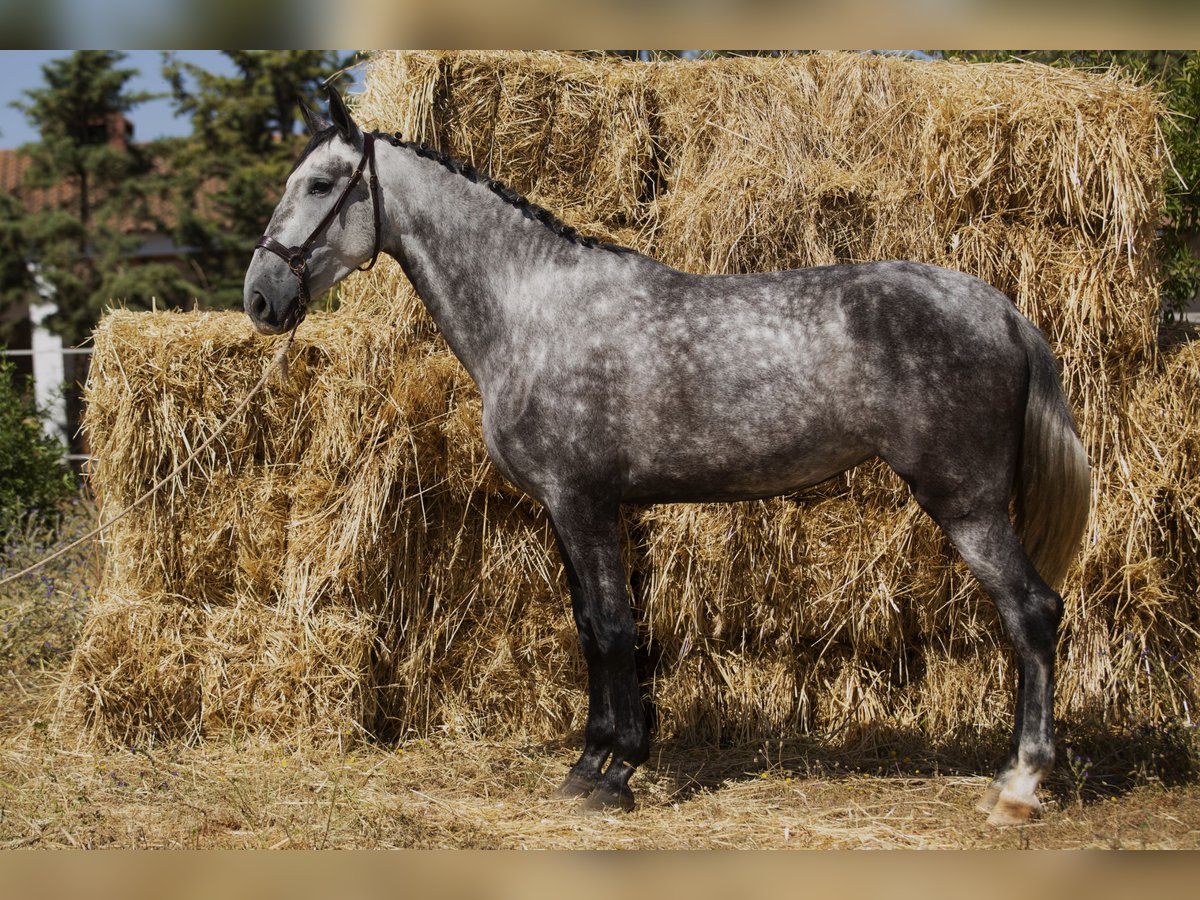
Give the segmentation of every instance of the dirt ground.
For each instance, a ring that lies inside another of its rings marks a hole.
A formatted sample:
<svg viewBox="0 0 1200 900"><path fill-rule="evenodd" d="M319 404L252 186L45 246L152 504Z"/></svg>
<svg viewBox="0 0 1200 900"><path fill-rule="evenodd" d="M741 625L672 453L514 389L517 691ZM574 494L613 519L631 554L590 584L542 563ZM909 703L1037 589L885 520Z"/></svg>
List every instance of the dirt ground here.
<svg viewBox="0 0 1200 900"><path fill-rule="evenodd" d="M364 745L345 751L289 748L264 742L211 741L194 747L88 749L53 738L49 722L57 673L45 671L5 677L0 733L0 847L71 848L1200 848L1200 785L1190 772L1167 767L1165 780L1143 763L1108 766L1119 778L1101 777L1106 764L1076 755L1062 764L1043 795L1047 809L1042 819L1024 827L990 828L973 806L987 780L983 775L943 770L944 760L903 756L884 749L872 762L861 752L852 767L828 758L820 745L725 749L661 746L635 780L640 805L631 815L583 816L575 804L549 798L577 751L571 740L551 744L422 739L391 747ZM1165 753L1162 742L1145 759Z"/></svg>

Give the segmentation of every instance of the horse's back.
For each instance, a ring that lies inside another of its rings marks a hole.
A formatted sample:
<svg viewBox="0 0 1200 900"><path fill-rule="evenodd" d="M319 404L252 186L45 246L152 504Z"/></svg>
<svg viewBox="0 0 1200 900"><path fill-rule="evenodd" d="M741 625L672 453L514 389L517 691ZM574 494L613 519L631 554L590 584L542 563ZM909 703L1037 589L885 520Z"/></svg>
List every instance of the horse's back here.
<svg viewBox="0 0 1200 900"><path fill-rule="evenodd" d="M680 444L709 433L711 443L725 442L734 434L739 455L755 446L840 461L845 456L880 453L897 440L950 427L963 428L974 419L1012 415L1023 396L1026 368L1018 315L1004 295L977 279L945 269L913 263L880 263L793 270L788 272L690 280L698 298L641 322L637 340L645 350L628 360L627 408L642 408Z"/></svg>

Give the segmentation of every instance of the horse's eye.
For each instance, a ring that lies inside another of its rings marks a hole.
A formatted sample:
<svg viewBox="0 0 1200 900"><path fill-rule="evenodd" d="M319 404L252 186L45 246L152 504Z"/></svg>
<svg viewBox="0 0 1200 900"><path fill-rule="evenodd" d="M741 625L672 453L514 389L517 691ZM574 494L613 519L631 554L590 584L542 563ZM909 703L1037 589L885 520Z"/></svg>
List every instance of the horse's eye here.
<svg viewBox="0 0 1200 900"><path fill-rule="evenodd" d="M314 182L313 182L310 188L310 193L318 196L328 194L332 188L332 183L325 180L319 180Z"/></svg>

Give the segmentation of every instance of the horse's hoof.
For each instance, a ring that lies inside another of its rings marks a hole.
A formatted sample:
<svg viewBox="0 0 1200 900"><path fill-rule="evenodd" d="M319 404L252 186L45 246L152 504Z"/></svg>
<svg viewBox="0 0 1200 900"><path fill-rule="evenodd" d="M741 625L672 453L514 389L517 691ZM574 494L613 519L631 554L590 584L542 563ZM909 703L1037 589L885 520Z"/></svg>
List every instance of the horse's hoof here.
<svg viewBox="0 0 1200 900"><path fill-rule="evenodd" d="M1001 796L996 801L987 820L989 825L1001 827L1026 824L1041 815L1041 804L1035 799L1033 803Z"/></svg>
<svg viewBox="0 0 1200 900"><path fill-rule="evenodd" d="M571 771L553 794L555 799L578 799L590 796L597 786L599 778L588 778Z"/></svg>
<svg viewBox="0 0 1200 900"><path fill-rule="evenodd" d="M975 806L976 810L983 813L991 813L996 806L1001 794L1001 789L994 786L989 786Z"/></svg>
<svg viewBox="0 0 1200 900"><path fill-rule="evenodd" d="M605 814L619 811L630 812L635 808L635 800L632 792L628 787L623 785L619 790L615 790L608 784L600 783L588 796L580 808L586 813L593 814Z"/></svg>

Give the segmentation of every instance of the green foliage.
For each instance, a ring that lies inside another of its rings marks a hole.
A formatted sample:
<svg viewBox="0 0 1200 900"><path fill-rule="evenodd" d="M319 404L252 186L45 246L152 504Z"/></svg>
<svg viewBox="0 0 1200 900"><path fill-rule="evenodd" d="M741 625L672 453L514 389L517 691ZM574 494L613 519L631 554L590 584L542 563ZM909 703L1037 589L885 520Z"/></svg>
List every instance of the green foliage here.
<svg viewBox="0 0 1200 900"><path fill-rule="evenodd" d="M138 233L155 220L151 205L158 182L151 176L156 167L158 146L126 144L110 140L113 122L153 95L129 92L127 84L137 70L117 66L125 55L114 51L78 51L42 66L46 87L26 91L27 102L13 103L38 130L42 141L21 148L31 161L24 180L27 188L62 187L57 204L39 214L26 217L21 233L28 255L37 261L41 274L53 287L59 311L48 323L71 343L82 341L113 299L144 308L155 295L166 297L184 287L179 273L166 278L163 269L134 272L138 264L131 255L143 239ZM127 293L114 293L114 284L123 286Z"/></svg>
<svg viewBox="0 0 1200 900"><path fill-rule="evenodd" d="M13 377L13 365L0 359L0 536L8 535L15 529L25 528L31 523L42 526L53 523L58 517L60 504L76 492L74 475L63 465L61 445L43 431L40 418L29 402L18 390Z"/></svg>
<svg viewBox="0 0 1200 900"><path fill-rule="evenodd" d="M25 219L24 210L19 200L9 193L0 193L0 309L23 297L32 287L32 276L25 265L29 255L25 237ZM12 343L12 322L0 319L0 344Z"/></svg>
<svg viewBox="0 0 1200 900"><path fill-rule="evenodd" d="M225 51L238 70L231 76L220 76L164 53L164 72L171 86L177 111L192 117L193 135L171 145L172 192L177 213L175 241L198 249L193 260L209 306L236 307L242 303L242 279L254 242L263 233L290 167L303 143L299 101L315 106L324 105L323 85L348 63L332 51Z"/></svg>
<svg viewBox="0 0 1200 900"><path fill-rule="evenodd" d="M194 132L190 137L141 143L113 139L113 124L152 95L130 91L129 82L137 70L120 66L125 54L113 51L77 51L42 66L45 86L27 92L15 105L39 131L41 140L21 148L29 160L22 190L46 189L53 202L38 213L26 215L18 197L0 196L0 305L30 295L33 285L24 260L34 260L51 288L59 311L47 323L71 344L82 342L111 303L142 309L154 306L189 308L198 296L206 306L225 307L240 305L242 278L254 242L264 230L283 181L302 142L298 101L321 103L322 84L335 75L345 62L332 51L228 51L238 71L232 76L218 76L164 53L164 70L178 112L191 116ZM136 254L150 232L171 236L176 245L193 248L185 262L145 260Z"/></svg>
<svg viewBox="0 0 1200 900"><path fill-rule="evenodd" d="M104 151L108 140L104 117L111 113L123 114L153 95L126 93L125 83L136 74L136 70L114 68L125 56L118 51L78 51L71 55L53 60L41 67L47 86L27 91L28 103L17 102L12 104L23 112L48 146L33 149L36 159L52 174L63 168L75 172L96 169L113 159Z"/></svg>
<svg viewBox="0 0 1200 900"><path fill-rule="evenodd" d="M1200 55L1193 53L1176 71L1167 83L1166 103L1171 114L1165 123L1164 133L1172 158L1172 166L1167 173L1167 225L1163 228L1161 255L1164 269L1163 292L1165 308L1171 316L1177 314L1195 295L1200 286L1200 264L1189 242L1200 236Z"/></svg>

